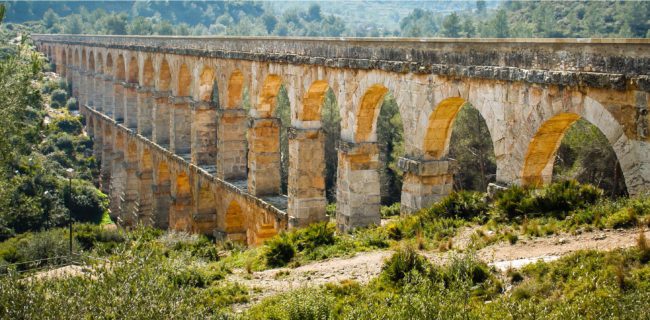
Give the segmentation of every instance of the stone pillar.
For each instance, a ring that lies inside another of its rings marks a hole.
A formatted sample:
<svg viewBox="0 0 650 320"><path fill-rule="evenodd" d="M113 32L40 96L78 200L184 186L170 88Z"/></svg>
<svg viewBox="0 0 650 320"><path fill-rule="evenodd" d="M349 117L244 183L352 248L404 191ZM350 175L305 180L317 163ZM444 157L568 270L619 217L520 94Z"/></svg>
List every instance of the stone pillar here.
<svg viewBox="0 0 650 320"><path fill-rule="evenodd" d="M152 111L153 99L151 91L151 88L142 86L137 88L137 133L149 139L153 138L152 137Z"/></svg>
<svg viewBox="0 0 650 320"><path fill-rule="evenodd" d="M89 79L88 72L86 71L81 71L80 73L79 94L79 102L80 106L89 106L88 101L89 89L88 91L89 85Z"/></svg>
<svg viewBox="0 0 650 320"><path fill-rule="evenodd" d="M97 121L101 121L99 120L95 120L94 126L92 129L93 151L93 156L96 160L98 162L102 161L104 145L103 144L103 135L102 128L98 125Z"/></svg>
<svg viewBox="0 0 650 320"><path fill-rule="evenodd" d="M247 178L247 142L246 138L247 122L247 112L243 109L217 109L217 121L217 177L226 180L243 180Z"/></svg>
<svg viewBox="0 0 650 320"><path fill-rule="evenodd" d="M113 83L114 98L114 102L113 119L118 123L124 123L124 87L121 81L118 80Z"/></svg>
<svg viewBox="0 0 650 320"><path fill-rule="evenodd" d="M169 101L170 91L154 91L152 94L153 99L152 114L152 141L157 144L169 150L170 140L169 136L170 132L170 106Z"/></svg>
<svg viewBox="0 0 650 320"><path fill-rule="evenodd" d="M191 158L191 116L190 107L191 97L175 97L173 96L169 98L170 110L170 146L169 150L174 153L188 160Z"/></svg>
<svg viewBox="0 0 650 320"><path fill-rule="evenodd" d="M134 131L137 131L138 119L137 120L138 106L138 100L137 93L136 84L130 83L124 83L124 110L124 126Z"/></svg>
<svg viewBox="0 0 650 320"><path fill-rule="evenodd" d="M275 195L280 194L281 190L281 183L280 172L281 164L279 138L281 123L279 118L257 118L250 120L248 132L248 143L249 147L248 156L248 191L254 196Z"/></svg>
<svg viewBox="0 0 650 320"><path fill-rule="evenodd" d="M159 177L154 177L154 180L152 188L152 206L154 226L158 228L165 229L169 228L169 221L170 209L172 201L170 193L171 189L170 180L165 180L161 181Z"/></svg>
<svg viewBox="0 0 650 320"><path fill-rule="evenodd" d="M404 176L401 197L401 212L407 214L413 213L428 207L448 195L453 191L453 174L455 170L455 160L417 160L405 158L398 159L398 167L404 171Z"/></svg>
<svg viewBox="0 0 650 320"><path fill-rule="evenodd" d="M104 112L104 107L103 109L104 101L104 78L103 74L99 73L96 73L94 77L93 84L94 82L94 89L93 106L94 104L96 110L102 113Z"/></svg>
<svg viewBox="0 0 650 320"><path fill-rule="evenodd" d="M113 163L113 146L111 137L103 136L101 162L99 182L100 188L101 191L106 194L110 194L111 184L111 179L113 166L112 161Z"/></svg>
<svg viewBox="0 0 650 320"><path fill-rule="evenodd" d="M193 204L192 197L191 193L183 193L179 194L177 190L172 196L172 200L170 212L169 223L171 228L178 231L184 231L188 232L191 231L191 217L193 214L194 209Z"/></svg>
<svg viewBox="0 0 650 320"><path fill-rule="evenodd" d="M103 80L103 88L104 92L103 99L104 97L103 106L104 114L111 118L115 117L114 116L115 108L114 94L113 81L111 75L104 75Z"/></svg>
<svg viewBox="0 0 650 320"><path fill-rule="evenodd" d="M153 173L151 168L145 168L139 167L136 173L136 177L138 185L137 196L135 205L136 209L137 222L147 226L154 226L154 218L152 209L153 189L152 191L153 177Z"/></svg>
<svg viewBox="0 0 650 320"><path fill-rule="evenodd" d="M80 78L81 79L80 75L80 71L79 67L74 67L73 69L72 82L72 94L77 100L80 105L80 101L79 94Z"/></svg>
<svg viewBox="0 0 650 320"><path fill-rule="evenodd" d="M216 107L208 102L193 102L190 104L191 108L191 162L201 167L214 167L216 164L217 143Z"/></svg>
<svg viewBox="0 0 650 320"><path fill-rule="evenodd" d="M340 141L338 148L337 197L337 226L340 231L347 232L359 227L365 227L371 225L377 225L381 224L380 211L380 200L379 155L377 143L353 143Z"/></svg>
<svg viewBox="0 0 650 320"><path fill-rule="evenodd" d="M136 175L137 163L134 159L130 159L123 162L123 168L125 175L124 186L120 195L120 208L121 218L124 224L128 226L133 226L138 222L136 202L139 189L139 182Z"/></svg>
<svg viewBox="0 0 650 320"><path fill-rule="evenodd" d="M123 223L122 213L120 209L122 208L121 203L122 196L126 183L126 172L124 166L124 151L114 147L110 164L111 168L110 181L110 190L108 190L110 204L111 218L115 221Z"/></svg>
<svg viewBox="0 0 650 320"><path fill-rule="evenodd" d="M303 227L313 223L327 220L326 212L325 181L324 135L321 129L300 129L290 128L289 133L289 165L288 188L288 211L290 227Z"/></svg>

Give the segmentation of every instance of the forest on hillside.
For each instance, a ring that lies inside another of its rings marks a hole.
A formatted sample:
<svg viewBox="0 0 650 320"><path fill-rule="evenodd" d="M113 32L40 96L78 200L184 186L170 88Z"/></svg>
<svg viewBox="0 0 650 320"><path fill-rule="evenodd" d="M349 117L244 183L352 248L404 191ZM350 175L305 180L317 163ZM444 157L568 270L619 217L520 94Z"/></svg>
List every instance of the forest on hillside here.
<svg viewBox="0 0 650 320"><path fill-rule="evenodd" d="M172 35L337 36L363 37L372 36L434 37L650 37L649 30L650 2L644 1L363 1L341 2L305 1L301 2L281 1L31 1L4 1L7 8L6 23L29 23L37 32L50 33L89 34Z"/></svg>

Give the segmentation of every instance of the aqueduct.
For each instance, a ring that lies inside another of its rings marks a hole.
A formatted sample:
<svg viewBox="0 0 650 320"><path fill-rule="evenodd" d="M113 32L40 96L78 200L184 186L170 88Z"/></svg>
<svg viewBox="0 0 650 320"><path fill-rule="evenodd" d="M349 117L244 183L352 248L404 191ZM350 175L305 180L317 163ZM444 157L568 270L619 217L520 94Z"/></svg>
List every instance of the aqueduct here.
<svg viewBox="0 0 650 320"><path fill-rule="evenodd" d="M338 146L337 225L342 231L379 222L380 194L376 125L382 100L389 91L396 98L404 127L406 156L398 161L405 174L401 200L404 213L424 208L452 191L453 160L447 157L454 118L465 102L471 102L485 119L495 149L498 182L502 184L539 185L550 181L555 153L567 128L581 117L601 129L615 151L630 195L650 191L650 140L648 106L650 99L650 41L638 39L367 39L160 37L33 35L39 50L50 56L59 72L73 84L73 94L78 98L87 129L95 142L95 156L101 160L100 187L110 195L112 215L126 225L142 223L216 235L256 244L284 229L326 219L323 135L320 118L325 93L331 88L337 99L342 120L341 140ZM291 106L288 195L280 195L279 120L273 115L280 86L285 85ZM245 109L245 90L250 98L250 109Z"/></svg>

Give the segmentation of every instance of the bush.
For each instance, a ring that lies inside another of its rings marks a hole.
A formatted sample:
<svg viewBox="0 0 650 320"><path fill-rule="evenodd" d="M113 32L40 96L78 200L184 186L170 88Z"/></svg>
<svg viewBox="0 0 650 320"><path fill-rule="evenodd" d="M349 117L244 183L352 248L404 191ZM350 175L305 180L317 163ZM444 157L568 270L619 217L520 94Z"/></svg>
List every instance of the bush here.
<svg viewBox="0 0 650 320"><path fill-rule="evenodd" d="M637 216L634 210L627 207L620 210L609 216L605 220L605 224L610 228L615 228L613 229L622 228L627 228L636 226L638 222Z"/></svg>
<svg viewBox="0 0 650 320"><path fill-rule="evenodd" d="M568 180L550 184L540 190L533 190L517 186L513 186L504 192L497 194L495 202L495 206L505 219L510 220L520 218L524 216L529 217L554 217L560 219L564 219L567 213L577 209L585 208L601 199L603 195L603 191L593 186L586 184L580 184L574 180Z"/></svg>
<svg viewBox="0 0 650 320"><path fill-rule="evenodd" d="M51 92L51 102L54 103L58 103L58 106L62 106L66 104L68 97L67 98L67 93L65 90L61 89L57 89Z"/></svg>
<svg viewBox="0 0 650 320"><path fill-rule="evenodd" d="M60 132L64 132L73 135L77 135L81 134L82 130L82 124L79 117L67 116L66 117L56 118L52 123L52 127L55 131Z"/></svg>
<svg viewBox="0 0 650 320"><path fill-rule="evenodd" d="M477 192L467 191L459 191L451 193L451 194L432 206L428 211L428 216L450 218L459 218L469 220L476 217L486 218L489 207L482 194Z"/></svg>
<svg viewBox="0 0 650 320"><path fill-rule="evenodd" d="M408 275L414 272L425 274L431 264L424 257L419 254L411 246L406 246L399 249L383 264L381 276L384 280L391 284L401 284Z"/></svg>
<svg viewBox="0 0 650 320"><path fill-rule="evenodd" d="M293 235L293 241L298 251L312 250L320 246L331 245L335 243L335 225L324 222L319 223L313 224L305 228L297 230Z"/></svg>
<svg viewBox="0 0 650 320"><path fill-rule="evenodd" d="M104 250L110 251L116 247L117 245L126 241L125 236L116 229L107 229L98 225L83 223L85 224L75 224L73 234L76 239L84 250L90 250L100 244Z"/></svg>
<svg viewBox="0 0 650 320"><path fill-rule="evenodd" d="M66 108L71 111L75 111L78 110L78 107L76 98L72 97L68 99L66 103Z"/></svg>
<svg viewBox="0 0 650 320"><path fill-rule="evenodd" d="M289 237L286 233L282 233L279 235L266 242L265 246L266 246L264 254L267 266L272 267L282 267L286 265L296 254L296 250L292 243L291 239Z"/></svg>
<svg viewBox="0 0 650 320"><path fill-rule="evenodd" d="M400 203L395 203L389 206L382 206L380 210L381 217L384 218L396 216L399 216L401 207Z"/></svg>
<svg viewBox="0 0 650 320"><path fill-rule="evenodd" d="M69 189L67 190L66 199L66 205L71 212L72 216L76 221L91 222L99 224L108 208L108 197L90 183L84 180L78 180L74 179L72 186L72 196L68 199Z"/></svg>

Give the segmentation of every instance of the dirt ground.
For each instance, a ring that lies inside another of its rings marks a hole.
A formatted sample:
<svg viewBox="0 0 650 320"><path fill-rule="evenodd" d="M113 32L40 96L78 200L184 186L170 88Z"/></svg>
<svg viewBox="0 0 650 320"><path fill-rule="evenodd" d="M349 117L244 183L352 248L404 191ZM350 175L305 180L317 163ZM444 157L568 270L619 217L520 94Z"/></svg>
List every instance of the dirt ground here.
<svg viewBox="0 0 650 320"><path fill-rule="evenodd" d="M251 291L251 299L248 303L235 306L235 310L242 310L266 297L306 286L316 286L331 282L338 282L349 279L362 283L366 283L380 274L384 260L392 254L390 250L359 253L351 258L337 258L316 262L291 269L287 268L272 269L249 274L243 269L236 269L226 280L246 285ZM501 242L493 244L481 249L476 252L478 258L502 271L512 268L519 268L525 265L539 260L550 261L579 250L593 249L605 251L635 246L641 229L631 229L629 230L602 230L582 233L577 235L563 234L537 238L519 240L514 246L507 242ZM469 243L468 239L475 229L467 228L460 231L457 237L453 239L454 250L443 252L422 252L426 257L434 263L441 264L459 252L465 250ZM650 230L645 230L646 238L650 238Z"/></svg>

